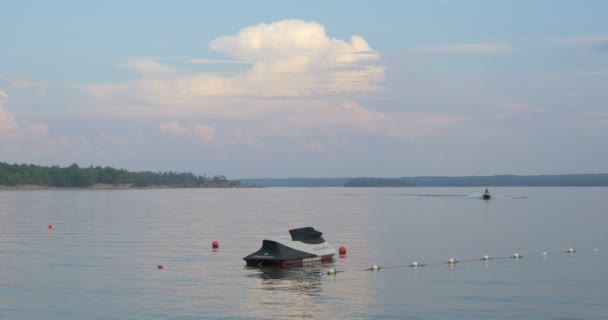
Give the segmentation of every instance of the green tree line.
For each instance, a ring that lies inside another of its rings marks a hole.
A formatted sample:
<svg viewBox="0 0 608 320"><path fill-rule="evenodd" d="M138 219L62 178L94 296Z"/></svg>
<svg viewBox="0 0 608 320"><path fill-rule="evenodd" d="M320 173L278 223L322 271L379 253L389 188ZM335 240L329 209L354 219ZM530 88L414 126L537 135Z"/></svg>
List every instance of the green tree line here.
<svg viewBox="0 0 608 320"><path fill-rule="evenodd" d="M359 178L355 178L351 179L344 184L344 187L409 187L414 186L414 184L404 179L387 178L367 177L361 177Z"/></svg>
<svg viewBox="0 0 608 320"><path fill-rule="evenodd" d="M0 185L10 186L25 185L36 185L54 187L88 187L97 184L124 185L132 185L137 187L154 186L195 187L244 187L238 180L228 180L222 175L212 177L204 175L200 176L189 172L153 172L149 171L135 172L110 167L92 166L80 168L76 163L68 167L53 166L49 167L27 164L11 164L0 162Z"/></svg>

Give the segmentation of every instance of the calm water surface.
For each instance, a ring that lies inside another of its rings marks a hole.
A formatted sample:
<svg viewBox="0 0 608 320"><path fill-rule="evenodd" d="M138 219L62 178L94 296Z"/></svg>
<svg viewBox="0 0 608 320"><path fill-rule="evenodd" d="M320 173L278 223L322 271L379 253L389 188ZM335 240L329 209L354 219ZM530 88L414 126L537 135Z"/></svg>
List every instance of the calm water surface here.
<svg viewBox="0 0 608 320"><path fill-rule="evenodd" d="M270 188L266 189L233 189L0 191L0 319L404 319L605 319L608 314L608 188L492 188L495 200L479 200L481 189L461 188ZM330 263L291 268L246 268L242 257L260 248L263 237L288 236L288 228L314 225L333 246L347 245L349 254ZM483 256L506 257L519 252L525 258L462 262L451 268L443 262L451 258L458 260L478 259ZM418 269L402 267L414 261L430 264ZM330 266L345 271L333 276L323 274ZM374 264L386 267L378 272L363 271ZM558 253L572 247L578 249L576 254ZM220 250L211 250L213 240L220 241ZM51 222L55 229L46 229Z"/></svg>

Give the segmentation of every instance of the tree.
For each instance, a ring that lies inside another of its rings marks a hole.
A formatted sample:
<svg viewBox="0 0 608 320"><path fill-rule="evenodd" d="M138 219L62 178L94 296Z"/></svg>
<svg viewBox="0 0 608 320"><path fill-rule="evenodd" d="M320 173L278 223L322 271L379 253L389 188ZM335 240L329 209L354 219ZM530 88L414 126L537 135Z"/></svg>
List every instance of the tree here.
<svg viewBox="0 0 608 320"><path fill-rule="evenodd" d="M122 169L116 169L111 167L91 166L83 169L75 163L65 168L57 166L47 167L30 164L23 164L19 165L0 162L0 185L7 185L32 184L59 187L87 187L98 183L111 184L131 184L141 187L152 185L159 185L181 187L227 187L242 186L239 181L229 181L222 175L210 178L206 175L198 176L190 172L153 172L149 171L137 172L132 172Z"/></svg>

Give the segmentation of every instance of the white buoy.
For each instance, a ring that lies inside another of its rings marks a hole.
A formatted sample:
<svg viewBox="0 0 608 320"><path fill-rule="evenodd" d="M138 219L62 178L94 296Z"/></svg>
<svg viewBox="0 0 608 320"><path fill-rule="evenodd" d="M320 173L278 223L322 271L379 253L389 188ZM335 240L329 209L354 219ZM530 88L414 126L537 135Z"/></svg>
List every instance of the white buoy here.
<svg viewBox="0 0 608 320"><path fill-rule="evenodd" d="M490 258L488 255L484 255L482 258L483 261L487 261L491 259Z"/></svg>
<svg viewBox="0 0 608 320"><path fill-rule="evenodd" d="M544 256L547 256L547 252L542 252L543 257Z"/></svg>
<svg viewBox="0 0 608 320"><path fill-rule="evenodd" d="M451 258L448 260L448 264L452 265L456 263L455 259Z"/></svg>
<svg viewBox="0 0 608 320"><path fill-rule="evenodd" d="M571 248L570 247L567 251L567 253L570 253L571 254L576 252L575 249Z"/></svg>
<svg viewBox="0 0 608 320"><path fill-rule="evenodd" d="M335 274L335 269L333 268L329 268L327 271L327 275L331 275Z"/></svg>
<svg viewBox="0 0 608 320"><path fill-rule="evenodd" d="M597 252L598 250L598 248L594 248L593 251Z"/></svg>
<svg viewBox="0 0 608 320"><path fill-rule="evenodd" d="M513 254L512 258L514 259L518 259L521 258L521 255L517 253Z"/></svg>
<svg viewBox="0 0 608 320"><path fill-rule="evenodd" d="M420 266L418 262L415 261L413 262L408 266L415 268L419 267Z"/></svg>
<svg viewBox="0 0 608 320"><path fill-rule="evenodd" d="M372 264L371 271L375 271L374 272L379 270L379 266L374 264L373 266Z"/></svg>

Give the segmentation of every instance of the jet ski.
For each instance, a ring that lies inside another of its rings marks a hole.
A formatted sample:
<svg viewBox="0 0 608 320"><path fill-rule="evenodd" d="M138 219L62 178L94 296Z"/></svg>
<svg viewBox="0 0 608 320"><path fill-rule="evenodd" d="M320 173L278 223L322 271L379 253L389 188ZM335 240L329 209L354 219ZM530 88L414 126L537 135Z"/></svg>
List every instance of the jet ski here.
<svg viewBox="0 0 608 320"><path fill-rule="evenodd" d="M332 246L323 239L322 235L323 233L311 227L306 227L289 230L292 240L274 239L264 239L261 248L257 251L243 258L246 262L248 266L264 266L275 265L284 266L322 261L330 261L337 252Z"/></svg>
<svg viewBox="0 0 608 320"><path fill-rule="evenodd" d="M486 189L484 194L482 195L483 197L483 199L488 200L492 197L491 196L488 189Z"/></svg>

